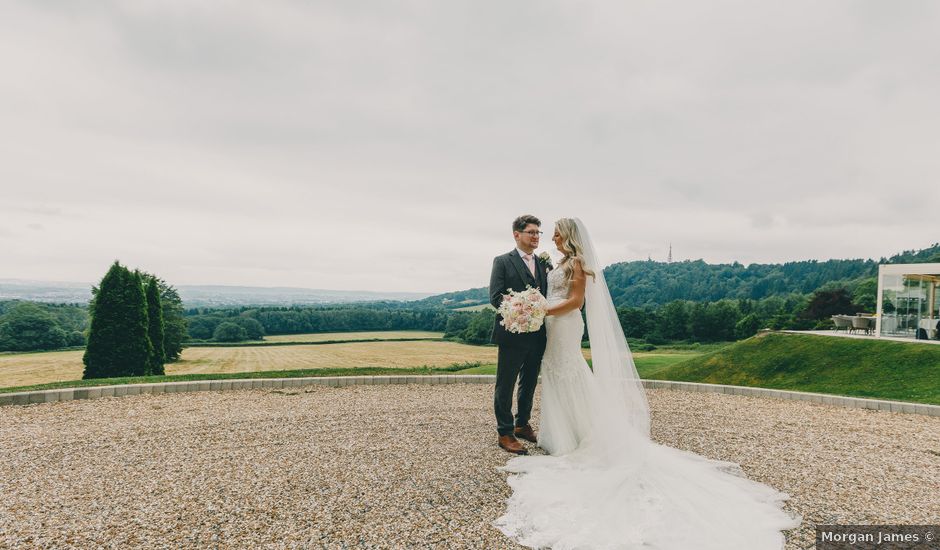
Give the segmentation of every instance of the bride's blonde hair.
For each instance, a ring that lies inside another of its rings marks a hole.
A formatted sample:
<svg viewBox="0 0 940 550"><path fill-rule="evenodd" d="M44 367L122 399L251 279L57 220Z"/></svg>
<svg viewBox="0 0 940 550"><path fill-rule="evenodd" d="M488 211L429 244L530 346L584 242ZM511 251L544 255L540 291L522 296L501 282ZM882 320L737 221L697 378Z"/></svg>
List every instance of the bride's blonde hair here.
<svg viewBox="0 0 940 550"><path fill-rule="evenodd" d="M584 258L584 249L581 237L576 224L571 218L562 218L555 222L555 227L562 239L561 248L565 256L560 263L560 267L564 270L566 281L570 281L573 275L573 270L574 261L580 262L582 269L586 276L595 277L595 273L586 264Z"/></svg>

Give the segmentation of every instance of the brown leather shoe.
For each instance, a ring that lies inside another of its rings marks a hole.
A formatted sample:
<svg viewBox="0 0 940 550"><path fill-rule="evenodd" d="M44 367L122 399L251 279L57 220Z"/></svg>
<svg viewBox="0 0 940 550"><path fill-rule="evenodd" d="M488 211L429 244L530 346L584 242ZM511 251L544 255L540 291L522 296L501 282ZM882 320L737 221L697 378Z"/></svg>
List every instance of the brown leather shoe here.
<svg viewBox="0 0 940 550"><path fill-rule="evenodd" d="M529 424L524 425L526 426L518 427L514 428L514 435L519 438L523 439L532 443L537 443L537 440L535 432Z"/></svg>
<svg viewBox="0 0 940 550"><path fill-rule="evenodd" d="M528 454L528 452L516 438L512 435L506 435L498 437L499 446L510 453L524 455Z"/></svg>

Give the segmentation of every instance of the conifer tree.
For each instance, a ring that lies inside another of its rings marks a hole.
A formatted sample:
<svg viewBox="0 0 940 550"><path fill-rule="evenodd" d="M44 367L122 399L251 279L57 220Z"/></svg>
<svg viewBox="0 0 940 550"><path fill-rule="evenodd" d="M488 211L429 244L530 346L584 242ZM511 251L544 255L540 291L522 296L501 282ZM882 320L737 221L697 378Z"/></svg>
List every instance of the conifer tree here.
<svg viewBox="0 0 940 550"><path fill-rule="evenodd" d="M88 339L83 359L85 366L83 379L111 377L116 370L114 349L117 340L120 323L120 308L123 298L124 277L126 270L116 260L93 292L93 298L89 308L90 318L90 325Z"/></svg>
<svg viewBox="0 0 940 550"><path fill-rule="evenodd" d="M149 325L148 330L149 337L153 352L149 372L148 374L159 375L165 374L164 369L165 358L164 343L164 321L162 313L162 305L161 301L160 290L156 279L151 277L147 285L146 291L146 295L148 318Z"/></svg>
<svg viewBox="0 0 940 550"><path fill-rule="evenodd" d="M182 350L182 342L188 338L187 327L187 322L181 299L177 290L162 279L152 274L145 272L140 272L145 279L154 279L160 292L162 311L164 339L164 363L171 363L179 360Z"/></svg>
<svg viewBox="0 0 940 550"><path fill-rule="evenodd" d="M115 261L95 291L90 309L91 322L86 350L83 359L85 366L83 378L96 378L144 375L149 368L153 353L148 333L148 317L145 296L139 273L133 273Z"/></svg>
<svg viewBox="0 0 940 550"><path fill-rule="evenodd" d="M142 376L148 374L152 364L154 351L150 341L147 302L142 277L139 271L134 271L130 276L126 289L127 311L127 332L128 368L129 372L124 376Z"/></svg>

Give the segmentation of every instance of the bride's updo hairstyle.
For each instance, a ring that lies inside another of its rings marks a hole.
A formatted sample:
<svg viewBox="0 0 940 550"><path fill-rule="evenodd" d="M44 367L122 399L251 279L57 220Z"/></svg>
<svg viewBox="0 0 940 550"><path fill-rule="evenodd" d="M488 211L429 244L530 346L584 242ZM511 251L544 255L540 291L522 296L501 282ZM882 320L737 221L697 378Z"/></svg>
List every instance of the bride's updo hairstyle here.
<svg viewBox="0 0 940 550"><path fill-rule="evenodd" d="M555 227L562 239L561 247L564 254L564 258L560 264L564 271L566 280L570 281L573 275L573 260L579 261L585 275L595 278L595 273L590 267L586 265L583 254L584 250L581 237L576 224L571 218L562 218L556 222Z"/></svg>

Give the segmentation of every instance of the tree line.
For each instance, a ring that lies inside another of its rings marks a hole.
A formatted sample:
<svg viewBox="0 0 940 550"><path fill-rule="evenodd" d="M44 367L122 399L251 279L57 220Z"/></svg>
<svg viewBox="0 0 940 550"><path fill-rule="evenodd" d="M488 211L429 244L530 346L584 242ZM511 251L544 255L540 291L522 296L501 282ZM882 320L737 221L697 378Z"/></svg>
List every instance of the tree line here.
<svg viewBox="0 0 940 550"><path fill-rule="evenodd" d="M606 267L605 275L628 336L641 341L660 342L737 338L751 332L751 328L810 328L826 326L827 318L804 313L815 292L843 291L844 296L832 299L842 313L875 312L877 263L872 260L832 260L744 266L737 264L708 265L703 262L627 262ZM155 277L163 310L166 360L177 360L184 341L234 342L260 339L269 334L399 330L445 331L446 336L471 343L487 343L493 320L491 312L463 312L452 308L470 302L488 303L486 288L454 292L412 302L380 302L322 306L195 308L185 310L176 289ZM90 308L75 304L52 305L15 301L0 301L0 351L32 351L85 346ZM878 263L940 262L940 243L926 249L905 251ZM153 275L141 272L142 281Z"/></svg>
<svg viewBox="0 0 940 550"><path fill-rule="evenodd" d="M441 309L407 308L407 303L381 302L357 305L278 307L184 308L176 290L157 277L163 309L166 348L165 353L170 361L176 360L185 341L235 342L261 339L268 334L294 334L336 332L404 330L444 331L452 311ZM94 298L88 308L79 305L53 306L28 302L3 302L0 317L0 351L32 351L58 349L69 346L85 346L89 314L94 309ZM66 325L58 321L54 312L70 321ZM142 280L152 276L141 272ZM96 298L101 289L93 289Z"/></svg>
<svg viewBox="0 0 940 550"><path fill-rule="evenodd" d="M420 330L444 332L446 337L473 344L489 343L495 314L492 310L472 312L426 307L407 309L400 302L334 306L203 308L184 309L174 289L157 278L163 309L167 357L171 360L177 358L184 341L236 342L263 339L264 335L334 332L398 330ZM813 295L795 294L768 297L760 300L743 299L708 302L676 300L660 306L618 307L618 313L626 335L635 342L656 344L691 341L724 341L748 337L762 328L781 329L823 328L827 326L831 314L864 311L875 312L876 278L866 278L843 285L827 284ZM6 304L7 315L0 316L0 346L4 334L16 334L18 343L32 342L14 349L21 351L62 347L53 312L68 320L73 345L83 345L84 309L77 306L46 306L39 304ZM831 307L821 313L814 302L817 298Z"/></svg>
<svg viewBox="0 0 940 550"><path fill-rule="evenodd" d="M675 300L661 306L633 307L618 307L617 313L625 335L632 344L640 346L698 342L718 342L740 340L754 335L761 329L780 330L784 329L801 330L827 328L832 326L831 316L837 314L852 314L862 311L874 311L873 279L868 279L855 285L854 291L831 285L818 290L811 295L795 294L768 297L760 300L743 299L702 302ZM489 342L496 314L491 308L474 312L454 311L448 319L444 338L451 338L472 344L484 344Z"/></svg>
<svg viewBox="0 0 940 550"><path fill-rule="evenodd" d="M31 351L84 346L88 316L85 306L66 304L45 304L15 300L0 302L0 351Z"/></svg>
<svg viewBox="0 0 940 550"><path fill-rule="evenodd" d="M746 299L757 300L775 296L784 298L795 294L808 295L820 288L843 287L852 290L858 283L876 278L879 264L918 263L940 262L940 242L924 249L904 251L891 257L878 260L864 259L789 262L780 264L753 264L745 266L737 262L729 264L707 264L702 260L673 262L635 261L612 264L603 270L615 307L628 307L655 308L676 300L703 302ZM415 303L433 307L445 307L452 308L488 302L488 290L483 287L429 297Z"/></svg>
<svg viewBox="0 0 940 550"><path fill-rule="evenodd" d="M213 309L207 308L189 309L187 313L189 336L194 340L232 341L261 339L265 334L295 334L337 332L410 330L443 331L451 312L439 309L402 309L400 303L390 304L379 302L366 305L242 308Z"/></svg>

